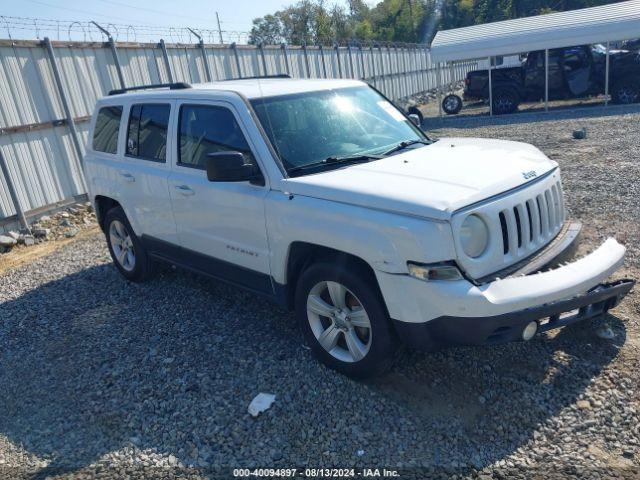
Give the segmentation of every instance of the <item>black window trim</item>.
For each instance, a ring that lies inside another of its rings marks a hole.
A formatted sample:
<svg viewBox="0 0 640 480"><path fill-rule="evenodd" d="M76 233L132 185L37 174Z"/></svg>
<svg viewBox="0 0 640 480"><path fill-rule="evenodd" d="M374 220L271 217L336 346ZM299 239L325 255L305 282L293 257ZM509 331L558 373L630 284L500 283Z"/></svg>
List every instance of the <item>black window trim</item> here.
<svg viewBox="0 0 640 480"><path fill-rule="evenodd" d="M98 153L103 154L118 156L120 147L120 130L122 127L122 121L125 111L124 104L106 104L99 107L96 116L96 121L94 122L91 141L91 150ZM100 112L101 111L107 108L120 108L121 112L120 117L118 124L118 131L116 141L116 152L110 152L99 150L95 148L95 129Z"/></svg>
<svg viewBox="0 0 640 480"><path fill-rule="evenodd" d="M168 103L161 101L150 101L146 102L131 103L129 106L127 122L127 130L124 148L124 156L129 158L147 161L162 164L167 164L167 155L169 151L169 134L171 122L172 103ZM152 105L169 106L169 117L167 125L166 149L165 160L160 159L138 156L127 153L128 149L129 132L130 128L131 114L132 109L137 105L141 106L148 105Z"/></svg>
<svg viewBox="0 0 640 480"><path fill-rule="evenodd" d="M182 117L182 107L198 107L221 108L225 109L229 111L240 128L243 136L251 154L254 158L257 166L260 170L262 176L265 176L255 153L241 124L232 108L222 105L207 103L185 103L179 103L177 111L178 121L176 133L176 166L193 169L194 170L206 171L206 166L201 166L192 164L188 164L181 162L180 141Z"/></svg>

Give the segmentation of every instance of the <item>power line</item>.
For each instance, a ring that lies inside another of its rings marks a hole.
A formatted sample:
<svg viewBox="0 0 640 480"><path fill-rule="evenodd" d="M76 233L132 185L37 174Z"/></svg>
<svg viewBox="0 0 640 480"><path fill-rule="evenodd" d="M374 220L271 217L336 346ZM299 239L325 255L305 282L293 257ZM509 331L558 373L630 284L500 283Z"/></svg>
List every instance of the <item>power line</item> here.
<svg viewBox="0 0 640 480"><path fill-rule="evenodd" d="M105 18L111 18L125 21L129 19L122 17L108 15L98 14L97 13L84 10L60 6L52 4L38 0L26 0L26 1L48 7L53 8L69 11L77 13L81 13L93 16L97 16Z"/></svg>
<svg viewBox="0 0 640 480"><path fill-rule="evenodd" d="M126 3L113 0L98 0L104 3L110 4L123 7L165 16L178 17L193 20L203 21L202 17L198 17L187 15L180 14L172 12L156 10L154 9L144 7L140 7L132 5Z"/></svg>

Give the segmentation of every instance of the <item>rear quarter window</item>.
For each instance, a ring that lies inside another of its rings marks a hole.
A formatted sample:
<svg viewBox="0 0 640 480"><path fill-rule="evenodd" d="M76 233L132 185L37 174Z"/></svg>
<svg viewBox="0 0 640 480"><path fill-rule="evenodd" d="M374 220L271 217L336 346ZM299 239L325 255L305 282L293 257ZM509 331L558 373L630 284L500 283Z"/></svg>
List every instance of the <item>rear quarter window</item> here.
<svg viewBox="0 0 640 480"><path fill-rule="evenodd" d="M117 153L118 138L120 125L123 109L120 105L99 108L93 135L93 150L106 153L115 154Z"/></svg>

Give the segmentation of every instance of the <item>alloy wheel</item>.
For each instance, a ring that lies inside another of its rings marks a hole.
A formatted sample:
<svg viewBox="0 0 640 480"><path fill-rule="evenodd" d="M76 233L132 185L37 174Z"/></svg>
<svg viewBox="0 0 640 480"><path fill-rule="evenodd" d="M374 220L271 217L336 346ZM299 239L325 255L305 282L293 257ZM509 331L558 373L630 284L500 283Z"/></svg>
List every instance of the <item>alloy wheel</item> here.
<svg viewBox="0 0 640 480"><path fill-rule="evenodd" d="M450 97L445 100L445 109L448 111L453 111L457 109L459 104L459 102L456 98L452 97Z"/></svg>
<svg viewBox="0 0 640 480"><path fill-rule="evenodd" d="M123 269L129 272L133 271L135 267L136 258L132 239L125 225L117 219L110 223L109 234L109 238L116 260Z"/></svg>
<svg viewBox="0 0 640 480"><path fill-rule="evenodd" d="M316 339L323 349L335 358L341 361L351 363L362 360L367 354L371 346L372 334L371 322L367 313L359 299L348 289L343 285L334 281L324 281L318 283L312 288L307 297L307 318L312 331Z"/></svg>

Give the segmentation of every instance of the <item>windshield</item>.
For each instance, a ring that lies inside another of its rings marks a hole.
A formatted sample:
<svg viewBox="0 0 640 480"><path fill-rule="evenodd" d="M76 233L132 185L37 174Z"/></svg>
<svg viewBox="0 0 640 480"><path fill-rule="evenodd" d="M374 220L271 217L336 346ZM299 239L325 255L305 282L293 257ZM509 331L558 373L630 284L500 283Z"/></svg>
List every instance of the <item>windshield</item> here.
<svg viewBox="0 0 640 480"><path fill-rule="evenodd" d="M251 102L263 127L286 169L298 169L306 165L318 164L330 159L363 155L377 155L388 151L402 142L426 141L424 134L390 103L374 90L365 86L332 90L308 92L296 94L255 99Z"/></svg>

